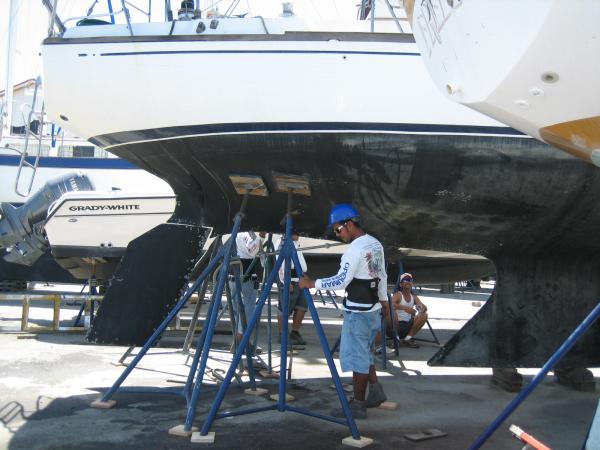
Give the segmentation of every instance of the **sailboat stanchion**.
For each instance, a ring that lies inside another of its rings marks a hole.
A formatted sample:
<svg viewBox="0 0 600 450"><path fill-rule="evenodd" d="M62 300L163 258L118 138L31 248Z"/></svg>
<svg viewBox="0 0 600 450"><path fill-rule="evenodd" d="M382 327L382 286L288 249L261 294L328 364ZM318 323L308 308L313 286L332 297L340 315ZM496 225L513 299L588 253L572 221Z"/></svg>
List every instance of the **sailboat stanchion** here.
<svg viewBox="0 0 600 450"><path fill-rule="evenodd" d="M292 229L291 199L292 193L288 190L288 211L286 217L286 228L284 242L275 264L270 271L267 282L262 289L256 309L250 321L223 381L207 415L200 432L192 434L192 442L213 442L215 433L208 433L215 419L266 411L272 410L285 411L290 411L348 426L351 432L351 437L345 439L362 440L365 445L372 441L368 438L361 437L353 417L331 354L329 350L328 343L312 297L308 289L302 290L313 318L319 339L345 416L345 420L323 415L315 412L291 406L286 403L286 369L287 347L287 320L283 320L281 342L281 364L279 375L278 401L275 405L223 413L218 413L236 367L242 355L242 349L246 347L250 339L251 334L259 319L265 303L270 294L270 288L275 279L282 264L286 266L282 302L282 307L284 319L289 309L289 289L291 277L290 263L293 263L299 279L304 275L291 237Z"/></svg>

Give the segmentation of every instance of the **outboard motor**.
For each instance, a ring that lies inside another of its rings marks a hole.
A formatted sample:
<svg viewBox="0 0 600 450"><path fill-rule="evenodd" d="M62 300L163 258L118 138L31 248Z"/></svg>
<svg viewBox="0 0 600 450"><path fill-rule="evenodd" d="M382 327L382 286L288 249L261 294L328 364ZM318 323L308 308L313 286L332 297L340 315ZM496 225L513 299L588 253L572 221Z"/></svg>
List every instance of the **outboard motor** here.
<svg viewBox="0 0 600 450"><path fill-rule="evenodd" d="M22 206L16 208L9 203L0 203L0 248L7 249L4 259L8 262L30 266L49 249L48 243L45 236L44 226L49 207L65 193L73 191L89 191L94 190L94 185L88 177L80 172L73 172L48 182Z"/></svg>

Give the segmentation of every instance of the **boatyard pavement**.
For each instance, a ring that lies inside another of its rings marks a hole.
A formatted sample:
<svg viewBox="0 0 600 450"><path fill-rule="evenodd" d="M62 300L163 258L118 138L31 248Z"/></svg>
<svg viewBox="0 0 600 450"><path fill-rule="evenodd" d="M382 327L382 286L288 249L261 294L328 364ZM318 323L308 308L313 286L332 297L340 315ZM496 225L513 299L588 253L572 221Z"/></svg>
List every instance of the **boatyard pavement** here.
<svg viewBox="0 0 600 450"><path fill-rule="evenodd" d="M89 404L114 383L125 367L116 363L127 348L86 344L83 334L53 333L25 333L19 331L20 303L2 302L0 306L0 449L22 450L163 449L326 449L345 448L341 440L351 434L347 427L291 412L270 411L217 420L211 429L216 433L215 444L190 443L190 439L168 435L168 429L184 423L186 414L185 398L164 392L182 388L191 360L181 353L182 333L171 333L145 357L124 383L125 387L158 387L162 392L138 393L119 391L115 394L116 406L106 410L89 408ZM392 354L386 370L377 360L378 373L389 401L399 404L396 410L369 409L367 420L356 421L361 434L374 440L371 449L466 449L516 396L489 385L490 369L428 367L426 362L438 349L434 344L422 342L420 349L400 348L400 357L405 367ZM507 429L513 423L554 449L581 449L598 400L596 392L578 392L557 383L549 374L536 390L494 434L483 449L519 449L524 447ZM314 326L308 316L301 331L308 343L306 348L293 354L292 377L288 392L296 398L291 405L327 415L338 402ZM490 291L441 295L434 291L423 292L420 297L429 307L430 321L441 341L445 341L471 317L488 297ZM231 336L220 332L215 337L204 385L201 391L194 426L201 426L215 397L215 383L231 356L228 351ZM267 396L244 395L242 386L234 380L224 400L221 411L242 409L273 404ZM334 342L341 329L340 313L332 304L317 303L329 342ZM417 442L408 441L404 436L432 428L448 433L445 437ZM31 308L30 317L33 324L49 322L52 308ZM264 311L258 343L267 350L267 315ZM258 384L272 394L277 392L277 381L258 379ZM65 307L60 314L65 325L77 313L77 307ZM536 369L524 369L525 383L532 379ZM423 330L418 337L430 339L430 332ZM343 381L349 383L351 374L343 373ZM273 364L278 364L278 353L273 353ZM268 363L266 352L261 356Z"/></svg>

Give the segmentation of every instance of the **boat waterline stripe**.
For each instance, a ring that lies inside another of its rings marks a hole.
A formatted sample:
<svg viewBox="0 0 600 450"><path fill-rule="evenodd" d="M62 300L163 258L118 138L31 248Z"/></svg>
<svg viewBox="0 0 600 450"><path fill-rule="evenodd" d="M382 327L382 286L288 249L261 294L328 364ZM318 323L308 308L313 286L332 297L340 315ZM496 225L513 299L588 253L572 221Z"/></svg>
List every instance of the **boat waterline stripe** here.
<svg viewBox="0 0 600 450"><path fill-rule="evenodd" d="M40 157L39 163L39 167L46 168L61 168L84 169L135 169L140 170L140 168L128 161L118 158L84 158L62 157L55 157L49 156L47 157ZM11 166L18 167L21 157L16 155L0 155L0 166ZM34 164L36 158L32 157L25 158L30 164Z"/></svg>
<svg viewBox="0 0 600 450"><path fill-rule="evenodd" d="M73 218L84 217L97 217L120 216L133 216L156 215L164 215L169 216L173 215L173 211L168 211L166 212L156 212L134 213L122 213L118 214L114 213L106 214L80 214L76 215L70 214L53 215L52 218L65 217ZM50 219L50 217L47 218Z"/></svg>
<svg viewBox="0 0 600 450"><path fill-rule="evenodd" d="M309 122L298 123L239 123L181 126L120 132L96 136L89 139L93 144L106 148L125 144L183 138L206 135L273 133L288 133L292 132L309 133L331 132L346 133L358 132L367 133L398 133L491 135L525 137L523 133L509 127L466 125L424 124L404 123L362 123L350 122L346 123L334 122L321 122L317 123Z"/></svg>
<svg viewBox="0 0 600 450"><path fill-rule="evenodd" d="M394 52L372 51L342 51L312 50L185 50L175 51L150 51L128 52L120 52L100 53L100 56L122 56L145 55L157 55L180 54L337 54L348 55L352 54L359 55L372 55L395 56L420 56L420 53L410 52ZM87 56L87 54L79 54L80 57Z"/></svg>

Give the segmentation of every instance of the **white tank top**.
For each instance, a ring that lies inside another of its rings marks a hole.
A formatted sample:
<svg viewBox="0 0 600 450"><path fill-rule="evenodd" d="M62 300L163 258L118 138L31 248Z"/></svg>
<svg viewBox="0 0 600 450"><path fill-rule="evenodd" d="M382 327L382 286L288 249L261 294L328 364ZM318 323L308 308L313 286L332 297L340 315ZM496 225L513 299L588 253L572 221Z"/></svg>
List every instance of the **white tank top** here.
<svg viewBox="0 0 600 450"><path fill-rule="evenodd" d="M399 321L402 321L407 322L411 320L412 316L407 312L399 308L396 312ZM403 306L408 306L406 307L414 308L415 304L414 297L411 293L410 296L410 300L408 301L407 302L402 294L400 294L400 304Z"/></svg>

